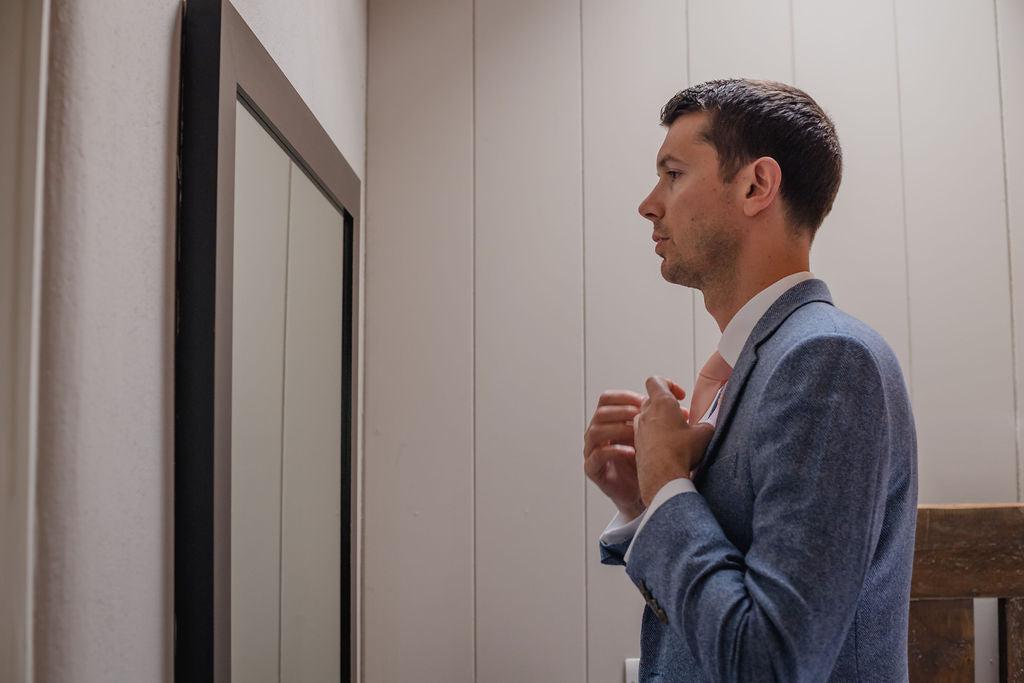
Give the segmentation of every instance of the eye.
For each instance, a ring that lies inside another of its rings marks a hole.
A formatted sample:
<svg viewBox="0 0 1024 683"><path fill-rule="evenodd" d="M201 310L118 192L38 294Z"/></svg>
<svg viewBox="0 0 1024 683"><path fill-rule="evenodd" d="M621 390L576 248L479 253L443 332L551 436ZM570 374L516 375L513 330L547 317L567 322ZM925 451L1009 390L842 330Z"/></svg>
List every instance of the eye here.
<svg viewBox="0 0 1024 683"><path fill-rule="evenodd" d="M670 171L666 171L666 175L670 177L670 178L674 180L681 175L681 172L668 170Z"/></svg>

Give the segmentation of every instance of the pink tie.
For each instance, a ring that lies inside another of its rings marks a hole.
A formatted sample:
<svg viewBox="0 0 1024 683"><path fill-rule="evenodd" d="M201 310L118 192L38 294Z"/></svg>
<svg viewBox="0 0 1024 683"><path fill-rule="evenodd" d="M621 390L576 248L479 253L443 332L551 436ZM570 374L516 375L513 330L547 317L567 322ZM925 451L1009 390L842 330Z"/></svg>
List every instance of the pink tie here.
<svg viewBox="0 0 1024 683"><path fill-rule="evenodd" d="M691 402L689 421L690 425L698 423L711 406L718 392L730 377L732 369L719 352L715 351L702 368L696 381Z"/></svg>

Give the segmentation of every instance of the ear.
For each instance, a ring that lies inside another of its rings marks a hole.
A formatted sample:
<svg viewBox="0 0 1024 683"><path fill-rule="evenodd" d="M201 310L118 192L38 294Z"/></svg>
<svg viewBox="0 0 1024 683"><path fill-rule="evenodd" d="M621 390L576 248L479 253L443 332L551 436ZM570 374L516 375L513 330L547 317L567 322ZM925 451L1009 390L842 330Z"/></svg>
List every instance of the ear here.
<svg viewBox="0 0 1024 683"><path fill-rule="evenodd" d="M762 212L776 200L782 180L781 168L775 159L765 156L757 159L749 164L741 171L743 183L741 187L743 195L741 199L744 212L747 217L752 217Z"/></svg>

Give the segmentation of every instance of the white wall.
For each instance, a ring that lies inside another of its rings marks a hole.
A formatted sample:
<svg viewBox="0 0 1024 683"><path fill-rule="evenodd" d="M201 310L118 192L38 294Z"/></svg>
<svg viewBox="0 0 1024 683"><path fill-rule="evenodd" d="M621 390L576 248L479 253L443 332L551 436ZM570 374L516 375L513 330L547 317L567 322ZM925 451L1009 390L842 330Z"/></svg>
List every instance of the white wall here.
<svg viewBox="0 0 1024 683"><path fill-rule="evenodd" d="M846 172L838 200L812 251L812 269L829 283L839 305L881 330L899 356L912 392L919 434L921 503L1020 501L1021 348L1024 293L1020 291L1024 188L1024 137L1009 123L1021 119L1024 17L1013 2L972 4L895 0L824 4L803 0L683 0L521 2L370 0L369 22L367 209L365 681L622 681L622 658L637 655L641 600L619 569L599 566L595 539L613 511L596 489L583 483L581 435L601 390L612 387L640 389L645 375L664 372L688 383L718 337L699 297L659 281L647 224L634 210L654 180L658 108L678 88L708 78L740 75L784 80L805 88L834 116L845 151Z"/></svg>
<svg viewBox="0 0 1024 683"><path fill-rule="evenodd" d="M36 669L37 681L154 681L170 679L172 622L173 299L174 295L175 171L179 45L179 3L175 0L156 2L53 0L49 81L41 347ZM307 0L300 4L239 0L236 5L360 176L364 174L365 1Z"/></svg>

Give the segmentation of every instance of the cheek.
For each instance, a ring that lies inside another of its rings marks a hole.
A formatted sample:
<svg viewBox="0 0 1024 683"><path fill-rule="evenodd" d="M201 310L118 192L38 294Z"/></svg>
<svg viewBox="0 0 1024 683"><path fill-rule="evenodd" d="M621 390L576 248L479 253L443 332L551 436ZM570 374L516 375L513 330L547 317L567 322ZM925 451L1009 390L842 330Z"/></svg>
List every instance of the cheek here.
<svg viewBox="0 0 1024 683"><path fill-rule="evenodd" d="M686 228L687 224L691 221L694 207L691 203L684 201L680 198L677 198L666 204L665 215L663 221L669 226L672 233L674 234Z"/></svg>
<svg viewBox="0 0 1024 683"><path fill-rule="evenodd" d="M709 198L706 192L702 192L700 187L687 187L679 190L672 194L665 204L667 212L672 215L677 223L688 221L692 216L703 212L709 203Z"/></svg>

